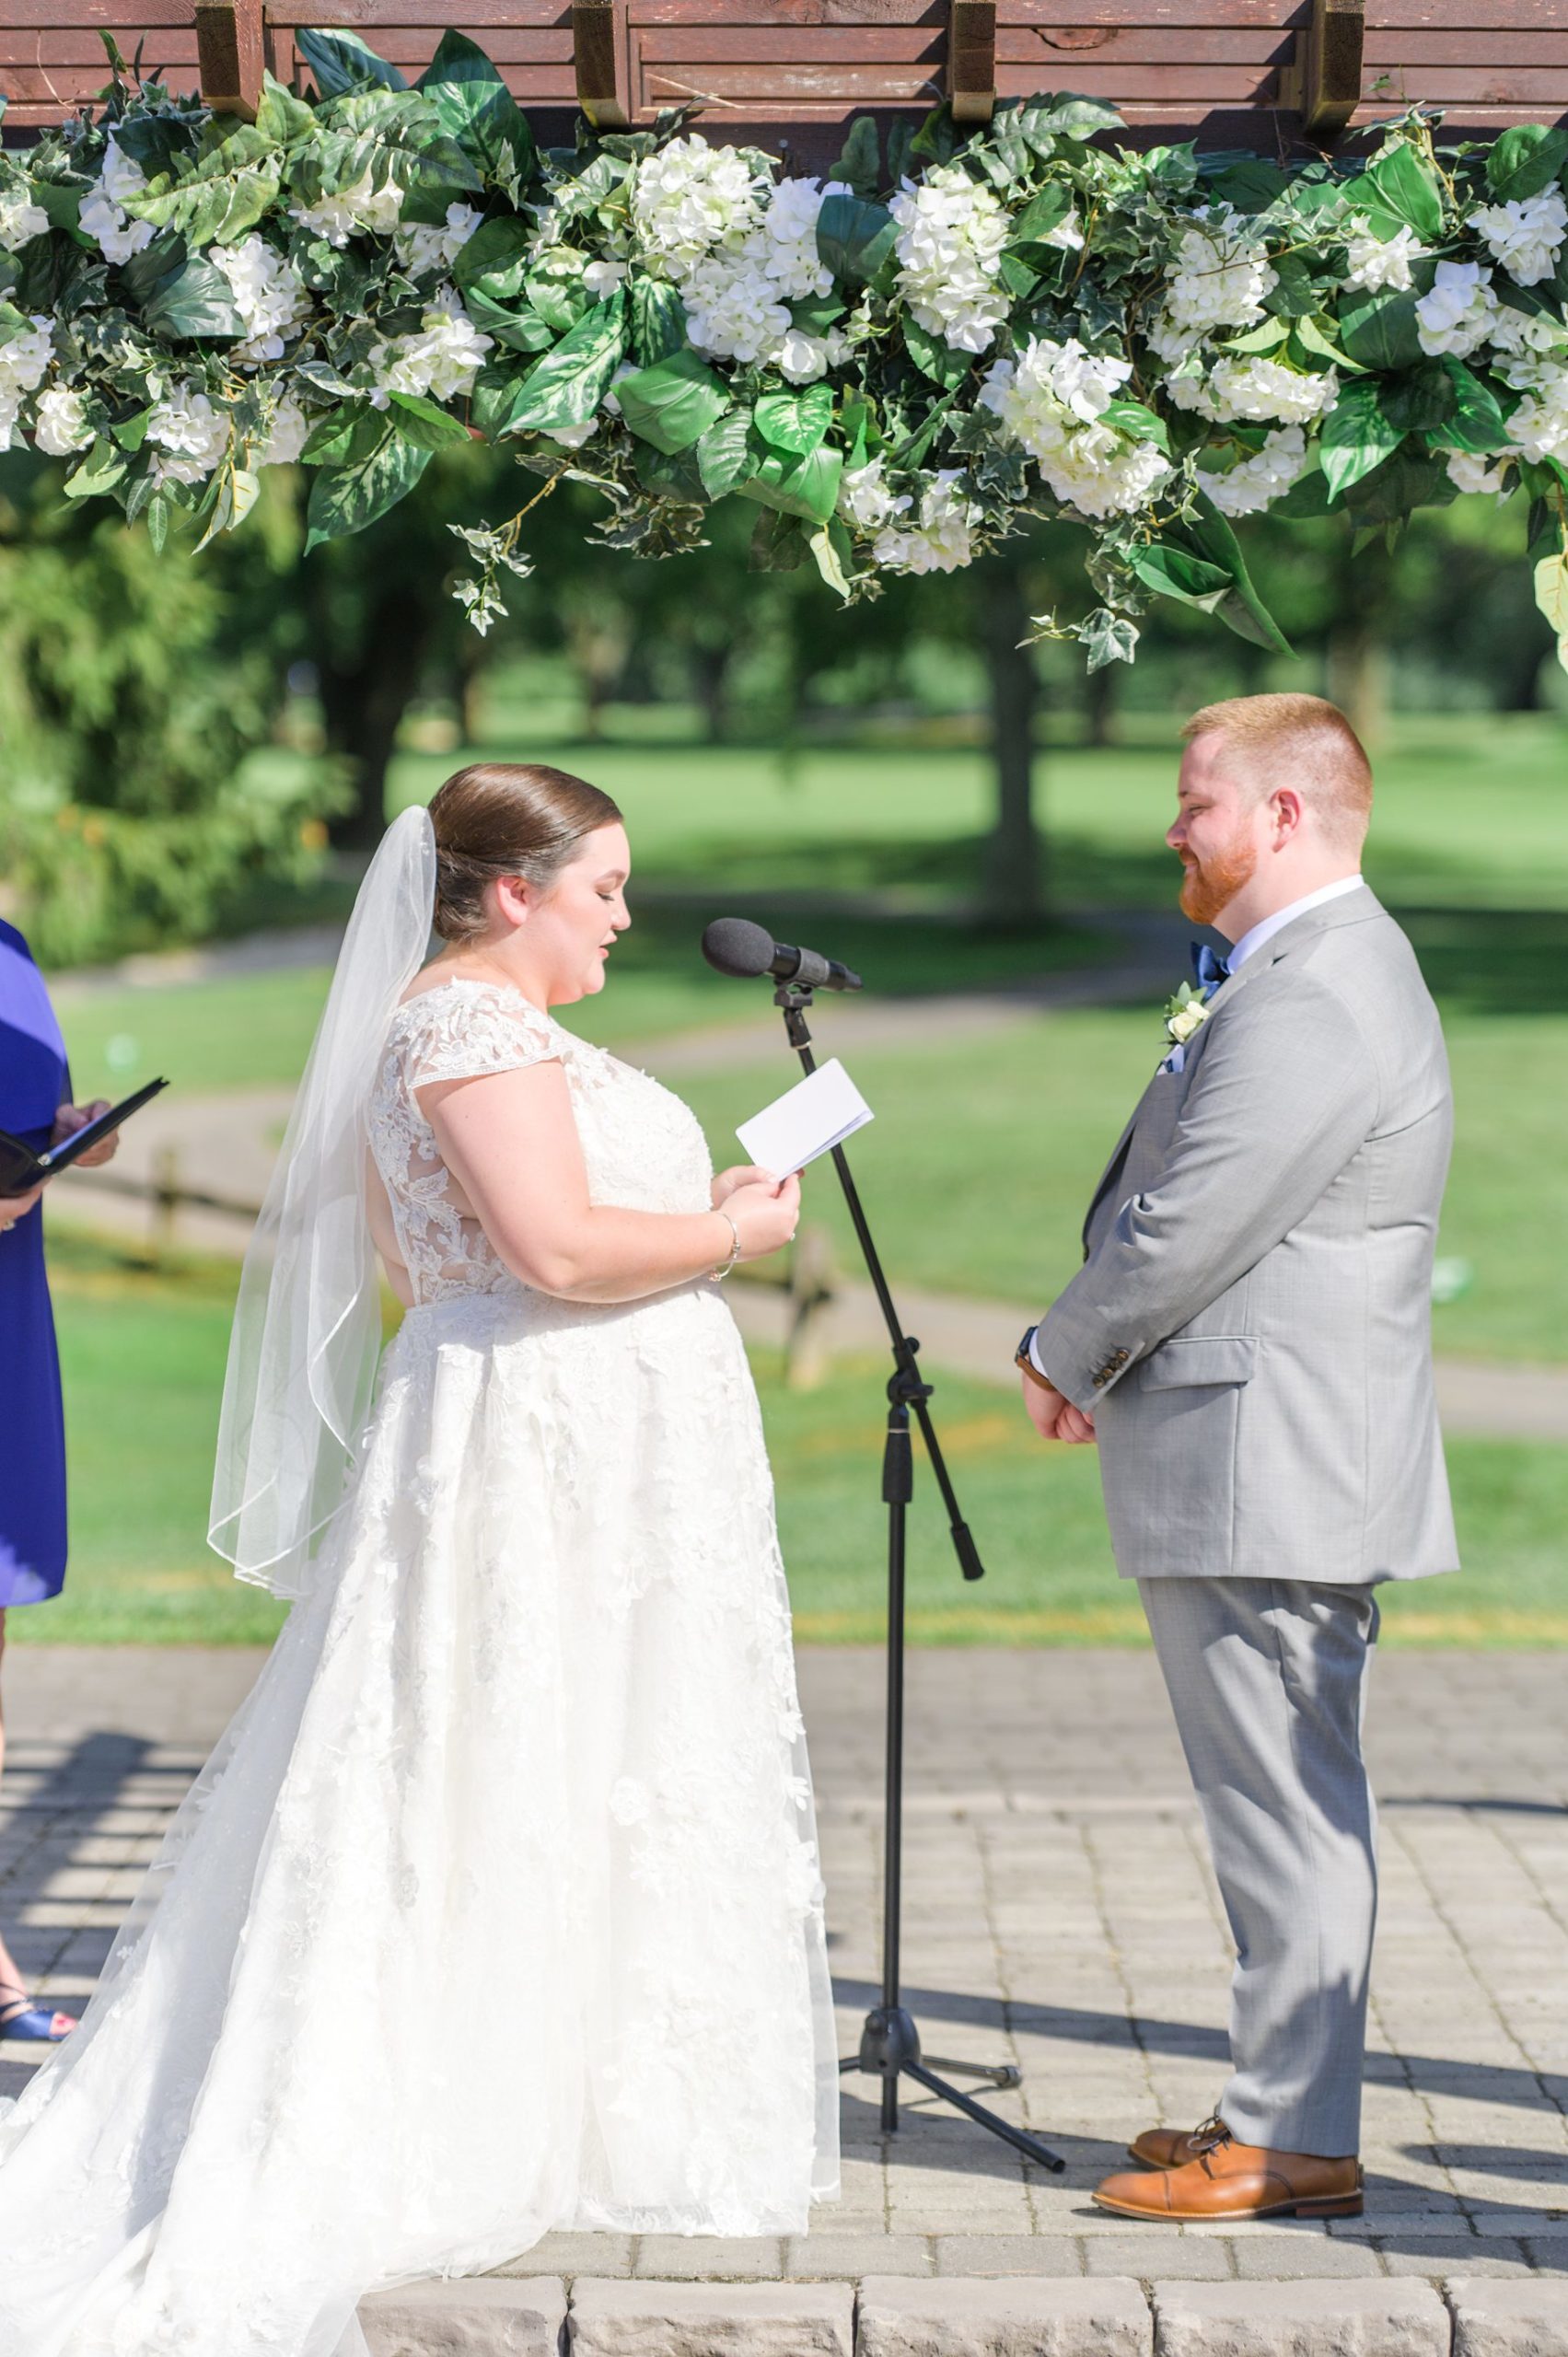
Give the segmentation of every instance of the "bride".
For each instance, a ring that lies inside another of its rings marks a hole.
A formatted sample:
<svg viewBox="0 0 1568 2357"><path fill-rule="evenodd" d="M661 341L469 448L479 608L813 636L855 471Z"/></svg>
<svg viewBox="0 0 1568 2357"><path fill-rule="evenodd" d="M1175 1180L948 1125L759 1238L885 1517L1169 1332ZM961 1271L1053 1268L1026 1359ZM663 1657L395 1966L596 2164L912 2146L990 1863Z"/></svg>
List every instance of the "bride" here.
<svg viewBox="0 0 1568 2357"><path fill-rule="evenodd" d="M389 830L362 888L239 1295L220 1432L213 1542L294 1607L261 1677L173 1823L83 2020L0 2122L0 2348L17 2357L358 2357L358 2296L412 2278L494 2269L555 2227L738 2235L804 2232L809 2200L837 2192L837 2080L814 1821L764 1441L743 1351L716 1278L794 1233L799 1186L746 1167L714 1176L695 1118L656 1082L559 1027L548 1009L598 992L626 912L629 847L616 806L587 783L543 766L467 768ZM381 1364L377 1252L406 1312Z"/></svg>

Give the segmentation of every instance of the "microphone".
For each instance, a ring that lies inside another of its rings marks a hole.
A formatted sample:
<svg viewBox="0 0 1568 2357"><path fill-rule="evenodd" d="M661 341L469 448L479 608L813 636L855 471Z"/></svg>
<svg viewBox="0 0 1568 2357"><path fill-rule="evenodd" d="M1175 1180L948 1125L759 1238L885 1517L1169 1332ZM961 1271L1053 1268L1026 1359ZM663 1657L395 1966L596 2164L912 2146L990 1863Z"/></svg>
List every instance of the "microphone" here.
<svg viewBox="0 0 1568 2357"><path fill-rule="evenodd" d="M737 979L770 976L780 981L798 983L808 988L850 991L863 988L861 977L841 963L814 951L776 941L763 926L741 918L722 918L710 923L702 936L702 950L706 961L719 972Z"/></svg>

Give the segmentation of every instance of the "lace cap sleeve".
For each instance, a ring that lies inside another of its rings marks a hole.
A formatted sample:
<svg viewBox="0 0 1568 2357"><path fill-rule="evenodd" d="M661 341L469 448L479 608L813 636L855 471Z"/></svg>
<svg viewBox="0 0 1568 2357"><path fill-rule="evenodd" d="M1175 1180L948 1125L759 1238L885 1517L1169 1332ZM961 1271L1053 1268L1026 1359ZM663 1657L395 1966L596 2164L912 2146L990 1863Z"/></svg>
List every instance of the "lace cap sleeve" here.
<svg viewBox="0 0 1568 2357"><path fill-rule="evenodd" d="M514 992L486 985L479 988L449 987L435 990L406 1003L398 1015L403 1031L406 1082L412 1091L434 1083L497 1074L562 1058L564 1039L552 1018Z"/></svg>

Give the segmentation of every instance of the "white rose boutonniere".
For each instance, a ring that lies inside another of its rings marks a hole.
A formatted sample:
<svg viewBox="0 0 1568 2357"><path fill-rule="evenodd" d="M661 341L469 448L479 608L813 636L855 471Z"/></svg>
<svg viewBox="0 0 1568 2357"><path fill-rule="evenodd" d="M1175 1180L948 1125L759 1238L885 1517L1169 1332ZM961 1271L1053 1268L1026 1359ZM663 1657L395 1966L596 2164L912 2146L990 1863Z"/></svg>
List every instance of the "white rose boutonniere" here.
<svg viewBox="0 0 1568 2357"><path fill-rule="evenodd" d="M1211 1009L1207 995L1188 982L1184 982L1167 1002L1164 1013L1167 1049L1186 1046L1208 1018Z"/></svg>

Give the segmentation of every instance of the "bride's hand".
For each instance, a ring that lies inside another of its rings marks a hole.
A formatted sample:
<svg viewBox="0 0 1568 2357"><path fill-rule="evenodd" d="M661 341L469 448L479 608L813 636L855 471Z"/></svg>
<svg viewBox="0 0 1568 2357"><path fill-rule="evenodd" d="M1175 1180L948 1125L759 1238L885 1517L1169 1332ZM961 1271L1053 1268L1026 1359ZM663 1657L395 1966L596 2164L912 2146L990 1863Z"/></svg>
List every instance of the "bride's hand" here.
<svg viewBox="0 0 1568 2357"><path fill-rule="evenodd" d="M722 1208L734 1224L740 1239L740 1259L748 1260L772 1253L793 1238L798 1222L800 1207L800 1182L796 1175L779 1181L765 1174L761 1183L744 1179L727 1197Z"/></svg>
<svg viewBox="0 0 1568 2357"><path fill-rule="evenodd" d="M711 1201L714 1210L724 1206L734 1192L744 1185L763 1184L772 1189L776 1183L772 1173L757 1166L735 1166L717 1174L713 1180Z"/></svg>

